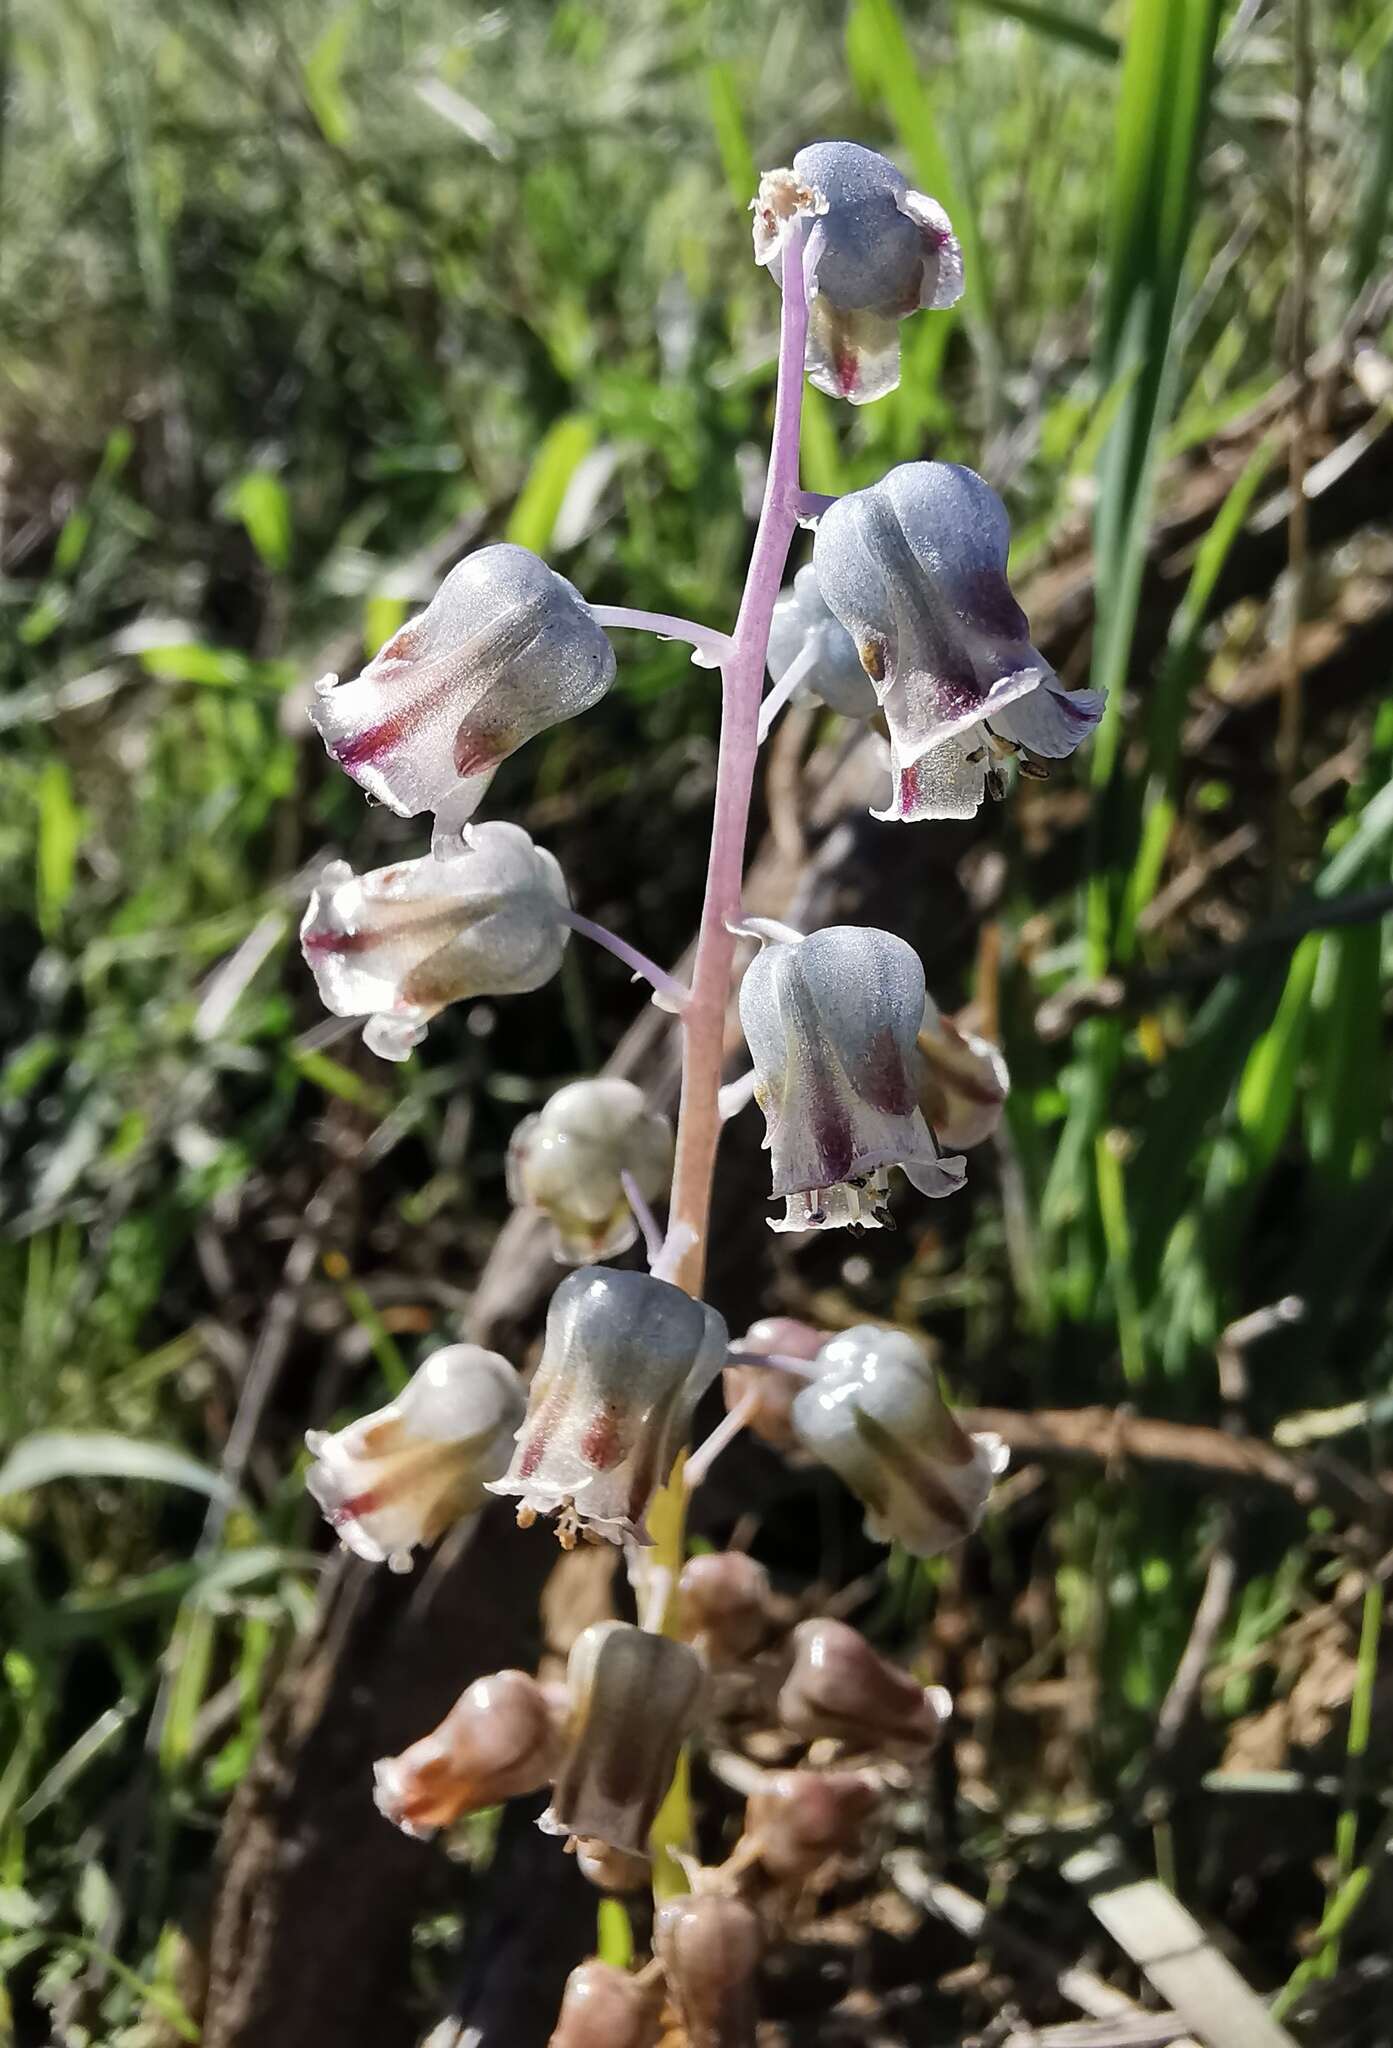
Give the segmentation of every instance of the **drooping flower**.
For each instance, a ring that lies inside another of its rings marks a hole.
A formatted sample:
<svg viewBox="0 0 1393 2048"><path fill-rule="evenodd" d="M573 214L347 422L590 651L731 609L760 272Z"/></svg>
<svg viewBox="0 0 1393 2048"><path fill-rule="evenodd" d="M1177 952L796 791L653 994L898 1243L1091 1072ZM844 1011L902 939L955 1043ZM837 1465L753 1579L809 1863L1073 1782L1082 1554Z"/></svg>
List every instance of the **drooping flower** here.
<svg viewBox="0 0 1393 2048"><path fill-rule="evenodd" d="M617 1966L593 1958L574 1968L567 1979L557 2023L547 2048L657 2048L661 2030L662 1993L659 1985L647 1984Z"/></svg>
<svg viewBox="0 0 1393 2048"><path fill-rule="evenodd" d="M778 1883L801 1885L834 1856L846 1854L858 1845L882 1791L878 1780L868 1773L849 1771L826 1772L803 1769L771 1774L747 1802L745 1832L766 1872Z"/></svg>
<svg viewBox="0 0 1393 2048"><path fill-rule="evenodd" d="M345 1547L371 1562L386 1561L393 1570L409 1570L411 1549L434 1542L445 1530L483 1504L485 1484L503 1472L525 1403L519 1376L503 1357L469 1343L444 1348L429 1356L394 1401L336 1432L308 1431L305 1440L313 1459L306 1485Z"/></svg>
<svg viewBox="0 0 1393 2048"><path fill-rule="evenodd" d="M773 1448L785 1453L795 1448L796 1440L792 1425L792 1404L800 1390L815 1374L813 1367L828 1333L789 1317L759 1319L733 1346L733 1362L728 1362L723 1371L723 1393L728 1412L747 1403L745 1428ZM762 1356L795 1361L809 1368L804 1375L752 1362Z"/></svg>
<svg viewBox="0 0 1393 2048"><path fill-rule="evenodd" d="M964 1152L992 1137L1001 1120L1010 1083L1008 1070L1000 1048L977 1033L960 1030L952 1020L939 1012L931 997L926 999L925 1018L917 1041L921 1060L920 1106L940 1145Z"/></svg>
<svg viewBox="0 0 1393 2048"><path fill-rule="evenodd" d="M797 661L802 663L797 693L810 692L833 710L855 719L869 719L879 709L875 690L862 666L855 642L822 600L812 563L800 567L791 586L782 592L773 610L766 663L771 680L778 685Z"/></svg>
<svg viewBox="0 0 1393 2048"><path fill-rule="evenodd" d="M353 681L341 684L331 674L317 685L311 716L334 760L370 794L404 817L434 812L437 851L449 851L501 762L533 736L590 708L604 696L617 672L613 648L578 592L531 551L508 542L481 548L452 570L427 608L398 631Z"/></svg>
<svg viewBox="0 0 1393 2048"><path fill-rule="evenodd" d="M859 1751L889 1744L916 1753L934 1747L951 1712L951 1700L942 1686L921 1687L910 1675L882 1658L853 1627L834 1619L814 1618L801 1623L793 1632L794 1659L778 1698L778 1720L792 1733L807 1740L830 1736Z"/></svg>
<svg viewBox="0 0 1393 2048"><path fill-rule="evenodd" d="M549 1782L560 1758L560 1734L551 1702L539 1682L520 1670L504 1670L481 1678L467 1688L440 1726L398 1755L374 1763L375 1801L381 1814L410 1836L424 1839L463 1816L515 1796L535 1793Z"/></svg>
<svg viewBox="0 0 1393 2048"><path fill-rule="evenodd" d="M523 993L536 989L557 973L570 932L564 917L570 901L557 860L513 823L492 822L466 828L462 852L451 858L409 860L359 876L341 860L327 865L301 922L301 946L325 1006L337 1016L365 1016L364 1042L380 1057L402 1061L424 1037L429 1020L450 1002L476 996Z"/></svg>
<svg viewBox="0 0 1393 2048"><path fill-rule="evenodd" d="M761 1923L753 1908L743 1900L700 1889L662 1906L657 1917L653 1941L690 2048L756 2048L758 2015L757 1981L764 1945Z"/></svg>
<svg viewBox="0 0 1393 2048"><path fill-rule="evenodd" d="M855 1225L877 1228L885 1219L889 1168L896 1164L922 1193L936 1197L954 1193L965 1177L962 1157L942 1157L919 1108L916 1040L925 1012L923 969L911 946L873 927L829 927L806 938L760 919L744 927L765 941L744 975L738 1004L756 1076L755 1095L766 1117L766 1148L771 1151L773 1196L786 1198L786 1215L770 1226L780 1231Z"/></svg>
<svg viewBox="0 0 1393 2048"><path fill-rule="evenodd" d="M569 1652L566 1681L569 1703L564 1756L556 1776L552 1802L537 1824L546 1832L572 1836L582 1845L596 1841L629 1856L646 1859L651 1828L672 1776L679 1750L701 1710L705 1681L700 1659L689 1646L621 1621L604 1621L585 1628Z"/></svg>
<svg viewBox="0 0 1393 2048"><path fill-rule="evenodd" d="M540 1514L559 1514L558 1535L569 1546L579 1531L617 1543L628 1537L647 1543L644 1515L654 1491L666 1478L686 1437L700 1397L720 1369L729 1340L723 1318L676 1287L647 1274L590 1266L571 1273L554 1293L548 1312L544 1346L508 1471L488 1490L520 1498L519 1520L524 1526Z"/></svg>
<svg viewBox="0 0 1393 2048"><path fill-rule="evenodd" d="M891 736L892 802L878 817L905 820L972 817L987 791L1002 793L1000 762L1023 751L1027 763L1070 755L1101 717L1103 699L1095 691L1068 692L1029 638L1029 624L1006 583L1009 528L1001 500L977 474L955 463L917 462L894 468L877 484L838 499L820 518L813 559L822 598L853 638L887 720Z"/></svg>
<svg viewBox="0 0 1393 2048"><path fill-rule="evenodd" d="M556 1258L571 1265L618 1256L636 1241L638 1232L622 1177L627 1173L650 1202L665 1194L674 1157L671 1125L661 1113L649 1109L641 1090L627 1079L600 1077L571 1083L552 1096L538 1114L526 1118L515 1130L508 1151L508 1192L513 1203L541 1209L556 1227Z"/></svg>
<svg viewBox="0 0 1393 2048"><path fill-rule="evenodd" d="M809 378L818 389L856 404L867 403L897 388L900 368L899 321L920 308L947 308L963 291L962 254L947 216L935 200L915 191L892 163L873 151L848 141L827 141L804 147L794 158L792 168L764 174L753 207L755 257L782 285L784 256L794 222L803 216L816 222L822 244L812 287L806 359Z"/></svg>
<svg viewBox="0 0 1393 2048"><path fill-rule="evenodd" d="M863 1324L832 1338L820 1355L823 1374L796 1397L792 1420L802 1446L841 1477L866 1508L865 1529L877 1541L896 1542L916 1556L935 1557L963 1540L979 1526L994 1478L1004 1469L1009 1455L998 1436L965 1432L943 1400L936 1373L922 1346L906 1333Z"/></svg>

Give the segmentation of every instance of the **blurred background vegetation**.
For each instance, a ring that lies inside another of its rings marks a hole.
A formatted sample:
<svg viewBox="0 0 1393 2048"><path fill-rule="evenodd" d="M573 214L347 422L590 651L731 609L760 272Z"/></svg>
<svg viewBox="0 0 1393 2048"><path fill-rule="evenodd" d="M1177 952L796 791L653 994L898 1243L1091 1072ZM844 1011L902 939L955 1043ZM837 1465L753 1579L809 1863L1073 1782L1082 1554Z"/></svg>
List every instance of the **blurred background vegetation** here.
<svg viewBox="0 0 1393 2048"><path fill-rule="evenodd" d="M1072 679L1110 688L1108 724L1075 764L944 842L996 874L986 990L968 937L944 935L929 980L945 1004L990 999L1015 1075L1008 1141L960 1202L815 1269L846 1315L902 1317L937 1337L960 1397L1023 1409L1104 1403L1333 1452L1357 1497L1393 1408L1387 890L1393 870L1393 481L1385 267L1393 144L1393 9L1382 0L774 4L774 0L572 0L489 11L439 0L10 0L0 15L0 930L5 1245L0 1248L1 1951L22 2039L198 2039L187 1961L220 1816L256 1745L269 1683L312 1610L320 1535L297 1476L298 1431L373 1405L457 1322L505 1209L501 1155L518 1116L613 1048L633 999L609 961L573 946L559 991L446 1016L407 1068L380 1067L319 1013L293 935L325 849L377 866L421 841L328 770L303 714L308 683L376 648L469 544L505 536L542 550L592 598L728 619L742 578L772 393L775 295L749 259L747 206L758 172L825 133L883 146L954 215L970 281L960 313L909 323L900 391L861 413L809 395L805 484L834 493L930 453L982 468L1011 505L1016 587L1042 594ZM995 1658L1072 1689L1019 1717L1001 1767L1042 1815L1134 1792L1216 1554L1234 1569L1205 1660L1203 1768L1276 1770L1319 1745L1336 1790L1280 1809L1290 1855L1247 1908L1266 1986L1334 1973L1385 1838L1359 1759L1379 1692L1381 1501L1367 1515L1123 1481L1097 1467L1000 1510L983 1597L1031 1621ZM715 694L679 649L626 636L611 698L506 765L490 799L559 852L580 906L666 959L696 923L712 777ZM896 846L914 924L934 930L932 833L906 828ZM1158 1820L1156 1866L1196 1903L1243 1918L1177 1846ZM280 1329L285 1263L325 1199L335 1215ZM1287 489L1292 436L1316 480L1305 541ZM1226 1328L1292 1296L1241 1368ZM275 1352L267 1412L237 1428L239 1391ZM1291 1707L1318 1652L1324 1689Z"/></svg>

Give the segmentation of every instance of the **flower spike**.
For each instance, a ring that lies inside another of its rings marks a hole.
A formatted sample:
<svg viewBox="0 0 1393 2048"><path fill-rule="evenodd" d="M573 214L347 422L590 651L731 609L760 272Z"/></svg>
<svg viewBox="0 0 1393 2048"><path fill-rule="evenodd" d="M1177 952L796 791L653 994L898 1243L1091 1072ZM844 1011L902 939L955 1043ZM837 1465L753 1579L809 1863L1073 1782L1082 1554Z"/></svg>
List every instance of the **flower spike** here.
<svg viewBox="0 0 1393 2048"><path fill-rule="evenodd" d="M535 735L594 706L608 691L617 670L613 649L578 591L533 553L509 542L477 550L451 571L426 609L401 628L352 682L328 676L317 687L310 714L332 758L372 796L403 816L436 813L436 851L454 851L460 829L476 808L497 765Z"/></svg>
<svg viewBox="0 0 1393 2048"><path fill-rule="evenodd" d="M923 970L911 947L889 933L868 928L831 926L805 939L793 934L768 938L746 971L740 993L739 1010L757 1077L756 1098L765 1114L774 1196L786 1198L786 1213L776 1231L846 1226L879 1227L885 1220L889 1168L897 1165L923 1194L936 1197L954 1193L965 1178L962 1158L942 1156L919 1109L916 1039L925 1011ZM748 928L763 936L757 920Z"/></svg>
<svg viewBox="0 0 1393 2048"><path fill-rule="evenodd" d="M364 1041L380 1057L400 1062L424 1038L428 1021L449 1003L474 996L523 993L536 989L557 973L568 940L566 884L556 861L515 824L493 822L467 828L463 852L453 858L408 860L358 877L345 861L330 862L310 900L300 931L301 947L325 1005L334 1015L365 1017Z"/></svg>
<svg viewBox="0 0 1393 2048"><path fill-rule="evenodd" d="M1070 755L1101 717L1103 700L1095 691L1068 692L1029 638L1029 624L1006 583L1009 530L1004 506L983 479L960 465L923 462L900 465L877 484L840 498L819 521L813 556L821 597L854 640L890 729L893 784L891 805L875 816L896 820L971 817L988 791L1001 794L1000 762L1018 753L1054 759Z"/></svg>

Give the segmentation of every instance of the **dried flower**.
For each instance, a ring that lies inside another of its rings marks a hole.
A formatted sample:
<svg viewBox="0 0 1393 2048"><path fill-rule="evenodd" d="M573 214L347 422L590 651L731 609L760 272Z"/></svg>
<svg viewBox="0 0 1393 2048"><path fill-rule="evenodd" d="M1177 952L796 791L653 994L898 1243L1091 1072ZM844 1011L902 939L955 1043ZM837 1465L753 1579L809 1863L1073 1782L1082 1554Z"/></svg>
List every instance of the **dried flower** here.
<svg viewBox="0 0 1393 2048"><path fill-rule="evenodd" d="M947 215L935 200L910 189L904 176L885 157L852 142L832 141L810 145L797 152L791 169L764 174L753 208L755 256L782 285L784 256L793 224L801 217L813 218L822 241L812 288L806 356L808 375L818 389L856 404L867 403L897 388L900 368L899 322L917 309L950 307L962 295L962 255Z"/></svg>
<svg viewBox="0 0 1393 2048"><path fill-rule="evenodd" d="M726 1364L723 1375L723 1393L728 1412L752 1397L756 1405L748 1412L745 1426L757 1437L783 1453L793 1449L796 1441L792 1423L792 1403L808 1379L816 1376L810 1369L805 1378L781 1369L743 1362ZM828 1334L793 1318L776 1317L758 1320L733 1347L734 1353L784 1357L814 1365Z"/></svg>
<svg viewBox="0 0 1393 2048"><path fill-rule="evenodd" d="M881 1658L855 1629L839 1621L823 1618L803 1622L793 1631L794 1661L778 1697L778 1719L787 1730L804 1739L835 1738L856 1749L873 1749L885 1743L920 1753L935 1745L951 1712L951 1701L943 1687L921 1687L911 1676Z"/></svg>
<svg viewBox="0 0 1393 2048"><path fill-rule="evenodd" d="M609 641L575 588L526 548L503 542L472 553L450 573L427 608L401 628L353 681L342 685L332 674L317 685L311 715L332 757L370 794L404 817L435 812L437 851L444 850L473 812L498 764L533 736L595 705L612 685L617 666Z"/></svg>
<svg viewBox="0 0 1393 2048"><path fill-rule="evenodd" d="M557 973L569 934L564 918L569 896L558 863L516 824L493 822L466 828L464 852L448 859L414 859L357 877L346 862L331 862L311 898L300 930L301 946L325 1005L335 1016L365 1016L364 1043L382 1058L404 1060L425 1035L427 1024L446 1004L473 996L523 993L536 989Z"/></svg>
<svg viewBox="0 0 1393 2048"><path fill-rule="evenodd" d="M772 1614L772 1595L768 1572L756 1560L742 1552L715 1552L689 1558L678 1579L683 1634L693 1641L712 1666L740 1661L758 1648L769 1632Z"/></svg>
<svg viewBox="0 0 1393 2048"><path fill-rule="evenodd" d="M797 694L812 693L831 709L854 719L870 719L879 708L875 690L862 666L855 642L821 599L814 566L810 562L799 569L791 587L785 589L774 606L766 661L771 680L777 684L799 659L805 663Z"/></svg>
<svg viewBox="0 0 1393 2048"><path fill-rule="evenodd" d="M392 1570L409 1570L411 1549L434 1542L450 1526L482 1505L485 1485L503 1470L525 1403L519 1377L505 1359L470 1343L432 1353L392 1402L335 1433L308 1431L305 1440L314 1461L307 1475L307 1487L345 1547L371 1562L387 1561Z"/></svg>
<svg viewBox="0 0 1393 2048"><path fill-rule="evenodd" d="M556 2027L549 2039L548 2048L656 2048L661 2033L661 1987L642 1984L626 1971L594 1958L579 1965L568 1976Z"/></svg>
<svg viewBox="0 0 1393 2048"><path fill-rule="evenodd" d="M850 1852L857 1844L881 1793L878 1781L867 1773L794 1770L771 1775L746 1803L745 1836L752 1842L766 1871L777 1883L802 1884L834 1856Z"/></svg>
<svg viewBox="0 0 1393 2048"><path fill-rule="evenodd" d="M1009 1073L1000 1048L980 1035L961 1030L928 999L917 1045L922 1059L920 1106L940 1145L963 1152L991 1138L1000 1123L1009 1089Z"/></svg>
<svg viewBox="0 0 1393 2048"><path fill-rule="evenodd" d="M658 1914L654 1938L655 1950L664 1967L670 1994L681 2019L689 2048L755 2048L758 2017L757 1980L764 1944L759 1918L745 1901L708 1891L698 1891L665 1904Z"/></svg>
<svg viewBox="0 0 1393 2048"><path fill-rule="evenodd" d="M1023 749L1027 757L1063 758L1072 752L1101 716L1103 699L1094 691L1068 692L1029 638L1029 626L1005 579L1010 533L1002 501L978 475L960 465L921 461L894 468L877 484L840 498L821 516L813 558L822 598L854 639L889 725L894 784L890 808L875 815L893 819L962 818L974 815L986 790L1001 794L999 762Z"/></svg>
<svg viewBox="0 0 1393 2048"><path fill-rule="evenodd" d="M570 1706L564 1759L558 1772L551 1805L537 1824L546 1832L598 1842L632 1857L647 1858L649 1833L675 1768L677 1755L700 1710L705 1683L701 1661L688 1646L622 1622L608 1621L590 1625L577 1639L568 1657L567 1684Z"/></svg>
<svg viewBox="0 0 1393 2048"><path fill-rule="evenodd" d="M375 1800L382 1815L412 1837L425 1838L463 1816L515 1796L535 1793L550 1781L560 1755L560 1738L547 1697L537 1681L521 1670L504 1670L479 1679L465 1691L440 1726L395 1757L380 1759L374 1764Z"/></svg>
<svg viewBox="0 0 1393 2048"><path fill-rule="evenodd" d="M728 1340L725 1323L715 1312L674 1286L645 1274L590 1266L570 1274L555 1292L548 1313L542 1357L529 1392L527 1411L508 1470L488 1490L520 1497L519 1521L524 1527L539 1514L561 1513L559 1535L568 1548L579 1529L617 1543L627 1536L647 1543L644 1515L655 1488L665 1480L688 1433L697 1403L723 1362Z"/></svg>
<svg viewBox="0 0 1393 2048"><path fill-rule="evenodd" d="M954 1193L965 1176L961 1157L943 1158L919 1109L916 1039L925 1013L923 968L911 947L887 932L857 927L829 927L806 938L760 919L745 926L765 941L746 971L739 995L740 1014L756 1075L756 1099L764 1110L774 1196L786 1198L786 1216L770 1227L791 1230L854 1225L876 1227L885 1220L889 1167L896 1164L922 1193L936 1197Z"/></svg>
<svg viewBox="0 0 1393 2048"><path fill-rule="evenodd" d="M666 1192L674 1146L669 1120L648 1108L641 1090L628 1080L604 1077L575 1082L554 1094L538 1114L528 1117L514 1131L508 1154L508 1192L513 1203L542 1209L556 1227L556 1258L571 1265L618 1256L636 1241L638 1231L622 1181L626 1172L650 1202Z"/></svg>
<svg viewBox="0 0 1393 2048"><path fill-rule="evenodd" d="M994 1478L1005 1468L1008 1455L998 1436L965 1432L944 1402L935 1371L923 1348L905 1333L861 1324L830 1340L819 1356L824 1370L818 1380L800 1392L793 1406L793 1423L802 1446L838 1473L866 1507L866 1530L875 1540L897 1542L914 1555L931 1558L961 1542L979 1526Z"/></svg>

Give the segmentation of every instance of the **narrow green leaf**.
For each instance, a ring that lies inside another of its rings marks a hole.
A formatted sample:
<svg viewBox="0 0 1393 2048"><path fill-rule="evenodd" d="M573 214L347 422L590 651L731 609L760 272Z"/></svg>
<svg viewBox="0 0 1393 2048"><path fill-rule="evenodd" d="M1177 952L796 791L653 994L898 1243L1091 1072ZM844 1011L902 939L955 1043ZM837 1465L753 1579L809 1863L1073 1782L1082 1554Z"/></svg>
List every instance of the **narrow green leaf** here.
<svg viewBox="0 0 1393 2048"><path fill-rule="evenodd" d="M341 10L316 41L303 66L302 79L306 101L326 140L337 147L342 147L350 140L353 130L351 105L343 89L342 76L357 7L351 4Z"/></svg>
<svg viewBox="0 0 1393 2048"><path fill-rule="evenodd" d="M0 1497L21 1493L60 1479L105 1478L154 1482L182 1487L231 1502L236 1493L222 1476L171 1445L105 1432L52 1431L32 1434L16 1444L0 1469Z"/></svg>
<svg viewBox="0 0 1393 2048"><path fill-rule="evenodd" d="M229 512L240 521L265 565L277 574L289 566L292 527L289 497L279 478L266 469L244 473L228 490L225 501Z"/></svg>
<svg viewBox="0 0 1393 2048"><path fill-rule="evenodd" d="M543 555L549 547L566 490L578 465L590 451L595 441L595 423L584 414L570 414L556 421L542 439L505 531L507 539Z"/></svg>
<svg viewBox="0 0 1393 2048"><path fill-rule="evenodd" d="M634 1952L633 1932L628 1911L622 1900L610 1897L600 1900L597 1913L597 1953L600 1960L618 1969L627 1970L632 1963Z"/></svg>
<svg viewBox="0 0 1393 2048"><path fill-rule="evenodd" d="M41 931L50 938L56 934L75 883L77 858L86 824L85 816L74 800L69 774L63 761L55 755L45 763L37 783L38 832L36 853L37 911Z"/></svg>
<svg viewBox="0 0 1393 2048"><path fill-rule="evenodd" d="M747 134L733 71L728 63L718 60L707 67L707 93L710 118L730 197L737 212L743 213L756 193L759 177L758 167Z"/></svg>
<svg viewBox="0 0 1393 2048"><path fill-rule="evenodd" d="M1121 56L1121 45L1115 37L1075 14L1030 0L966 0L964 4L1012 19L1050 39L1075 48L1104 62L1117 63Z"/></svg>

